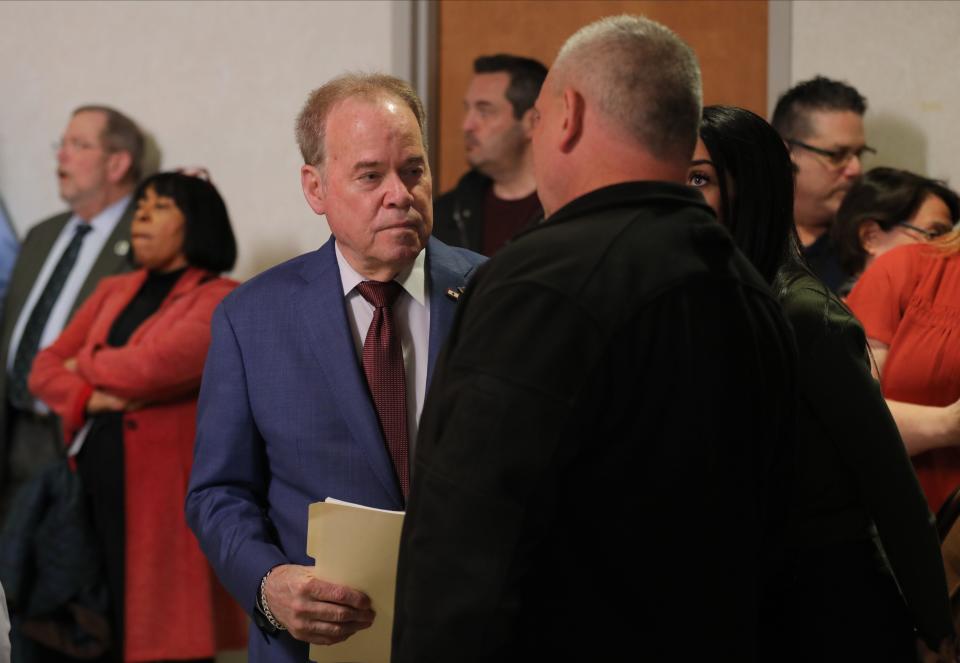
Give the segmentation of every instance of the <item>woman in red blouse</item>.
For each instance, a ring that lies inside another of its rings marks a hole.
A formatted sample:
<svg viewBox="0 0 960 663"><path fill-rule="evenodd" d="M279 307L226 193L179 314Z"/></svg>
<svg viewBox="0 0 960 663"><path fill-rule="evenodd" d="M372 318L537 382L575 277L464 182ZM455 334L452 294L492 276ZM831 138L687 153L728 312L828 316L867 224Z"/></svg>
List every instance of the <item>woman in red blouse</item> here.
<svg viewBox="0 0 960 663"><path fill-rule="evenodd" d="M960 482L960 324L960 231L955 231L930 244L914 244L896 248L879 257L866 269L849 296L848 304L864 326L880 374L882 389L909 452L931 509L936 512Z"/></svg>
<svg viewBox="0 0 960 663"><path fill-rule="evenodd" d="M838 290L842 296L849 294L858 277L875 259L896 247L935 239L949 233L960 218L960 198L941 181L927 178L908 171L886 167L877 167L864 174L853 186L844 198L830 232L834 240L841 266L852 277Z"/></svg>

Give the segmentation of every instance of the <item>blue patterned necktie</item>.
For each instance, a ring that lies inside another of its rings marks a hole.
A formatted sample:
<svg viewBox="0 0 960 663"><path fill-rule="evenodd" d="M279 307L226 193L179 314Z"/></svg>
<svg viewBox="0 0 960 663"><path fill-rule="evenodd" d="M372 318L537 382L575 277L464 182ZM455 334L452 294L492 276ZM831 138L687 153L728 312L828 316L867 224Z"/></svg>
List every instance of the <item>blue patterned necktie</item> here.
<svg viewBox="0 0 960 663"><path fill-rule="evenodd" d="M39 349L40 340L51 312L77 260L84 237L93 228L87 223L79 223L75 229L75 233L56 265L41 294L30 314L19 343L12 368L9 401L20 410L33 410L33 399L27 388L28 377L35 357Z"/></svg>

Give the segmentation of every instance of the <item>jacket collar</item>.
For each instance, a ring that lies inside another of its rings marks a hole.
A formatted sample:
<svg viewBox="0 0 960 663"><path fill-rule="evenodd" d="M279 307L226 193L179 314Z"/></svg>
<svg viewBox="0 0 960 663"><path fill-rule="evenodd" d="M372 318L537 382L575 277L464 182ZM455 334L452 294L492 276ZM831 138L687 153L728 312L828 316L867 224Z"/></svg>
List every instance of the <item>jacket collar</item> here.
<svg viewBox="0 0 960 663"><path fill-rule="evenodd" d="M172 299L191 291L208 281L217 277L217 275L209 271L193 267L188 267L184 273L177 281L173 288L168 295L166 299ZM149 273L146 269L139 269L134 273L134 278L131 279L131 288L134 292L138 291L148 277Z"/></svg>
<svg viewBox="0 0 960 663"><path fill-rule="evenodd" d="M566 222L606 209L639 206L648 206L665 203L675 205L696 206L713 214L712 209L707 205L700 193L691 187L670 182L654 181L631 181L606 186L587 193L569 202L539 225L527 232L535 232L540 228Z"/></svg>

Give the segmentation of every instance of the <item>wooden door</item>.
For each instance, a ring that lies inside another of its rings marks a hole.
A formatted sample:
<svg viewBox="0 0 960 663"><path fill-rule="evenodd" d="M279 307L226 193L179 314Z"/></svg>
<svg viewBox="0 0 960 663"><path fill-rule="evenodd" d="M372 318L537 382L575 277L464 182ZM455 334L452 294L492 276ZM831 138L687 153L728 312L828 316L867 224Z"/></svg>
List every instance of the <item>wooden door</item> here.
<svg viewBox="0 0 960 663"><path fill-rule="evenodd" d="M767 65L767 0L443 0L437 8L438 85L434 115L438 123L434 189L436 193L449 189L466 170L461 129L463 96L472 74L472 63L476 56L504 52L536 58L549 66L563 42L581 26L604 16L626 13L641 14L666 25L675 31L693 47L702 65L705 104L722 103L742 106L766 117Z"/></svg>

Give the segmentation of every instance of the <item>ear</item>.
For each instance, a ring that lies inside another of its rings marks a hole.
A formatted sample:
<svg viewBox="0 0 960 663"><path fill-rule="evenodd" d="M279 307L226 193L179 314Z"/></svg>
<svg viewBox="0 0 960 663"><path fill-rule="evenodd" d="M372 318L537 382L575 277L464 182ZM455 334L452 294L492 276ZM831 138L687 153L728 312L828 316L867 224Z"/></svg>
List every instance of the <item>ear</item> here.
<svg viewBox="0 0 960 663"><path fill-rule="evenodd" d="M130 153L125 151L116 151L108 153L106 164L106 171L108 180L114 184L121 182L127 175L132 165L132 157Z"/></svg>
<svg viewBox="0 0 960 663"><path fill-rule="evenodd" d="M877 222L873 220L866 220L860 224L857 231L859 240L861 246L867 254L873 256L877 255L878 248L885 234Z"/></svg>
<svg viewBox="0 0 960 663"><path fill-rule="evenodd" d="M582 135L583 129L585 105L582 95L574 89L568 87L562 92L563 108L563 117L560 138L560 148L562 152L569 153L576 147Z"/></svg>
<svg viewBox="0 0 960 663"><path fill-rule="evenodd" d="M796 175L799 171L799 166L795 154L794 146L786 140L784 138L783 143L790 157L792 165L793 170L793 174Z"/></svg>
<svg viewBox="0 0 960 663"><path fill-rule="evenodd" d="M535 108L531 107L521 116L520 121L524 136L528 140L532 140L532 133L534 125Z"/></svg>
<svg viewBox="0 0 960 663"><path fill-rule="evenodd" d="M317 214L321 215L325 214L326 209L325 202L325 188L322 175L318 168L314 166L305 164L301 168L301 183L303 192L306 200L311 209Z"/></svg>

